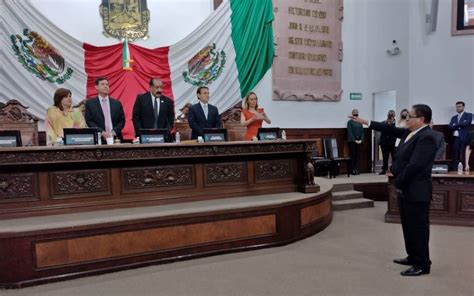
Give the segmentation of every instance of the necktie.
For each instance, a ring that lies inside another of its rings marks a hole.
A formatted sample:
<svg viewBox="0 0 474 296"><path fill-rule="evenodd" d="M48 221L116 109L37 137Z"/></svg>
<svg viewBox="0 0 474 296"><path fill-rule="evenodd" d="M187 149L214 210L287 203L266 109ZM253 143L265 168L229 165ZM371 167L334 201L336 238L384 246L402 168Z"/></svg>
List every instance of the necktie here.
<svg viewBox="0 0 474 296"><path fill-rule="evenodd" d="M111 125L111 121L109 112L106 99L102 99L101 101L101 105L104 117L105 129L106 132L110 132L112 130Z"/></svg>
<svg viewBox="0 0 474 296"><path fill-rule="evenodd" d="M203 108L204 113L207 121L208 118L208 106L206 103Z"/></svg>
<svg viewBox="0 0 474 296"><path fill-rule="evenodd" d="M405 143L409 141L408 140L412 137L413 137L413 136L415 133L413 131L409 133L405 139L404 143L405 141Z"/></svg>
<svg viewBox="0 0 474 296"><path fill-rule="evenodd" d="M158 98L154 98L154 106L153 104L155 117L154 127L155 129L157 128L158 114Z"/></svg>

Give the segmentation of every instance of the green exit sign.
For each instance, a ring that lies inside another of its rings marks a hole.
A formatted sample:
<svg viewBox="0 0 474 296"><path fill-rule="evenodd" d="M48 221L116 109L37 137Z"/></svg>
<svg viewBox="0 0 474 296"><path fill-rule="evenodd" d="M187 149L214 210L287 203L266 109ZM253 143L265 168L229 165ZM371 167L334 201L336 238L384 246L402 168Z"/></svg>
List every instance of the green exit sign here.
<svg viewBox="0 0 474 296"><path fill-rule="evenodd" d="M362 93L350 93L350 100L362 100Z"/></svg>

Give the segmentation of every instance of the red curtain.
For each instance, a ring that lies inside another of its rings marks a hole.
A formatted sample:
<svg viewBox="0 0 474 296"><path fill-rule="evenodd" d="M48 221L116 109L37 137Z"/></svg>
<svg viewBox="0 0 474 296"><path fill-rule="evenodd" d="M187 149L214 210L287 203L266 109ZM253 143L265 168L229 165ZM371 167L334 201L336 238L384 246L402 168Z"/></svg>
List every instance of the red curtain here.
<svg viewBox="0 0 474 296"><path fill-rule="evenodd" d="M120 100L123 106L126 117L126 124L123 133L124 139L132 139L134 136L132 117L133 106L137 95L148 91L150 78L159 77L163 82L163 94L173 99L170 70L168 59L168 47L153 49L147 49L133 44L129 44L129 48L131 63L131 70L124 70L122 64L122 56L123 44L99 47L84 43L83 47L85 51L85 69L87 76L87 96L88 98L97 96L95 85L95 79L99 77L105 77L109 80L110 86L110 97Z"/></svg>

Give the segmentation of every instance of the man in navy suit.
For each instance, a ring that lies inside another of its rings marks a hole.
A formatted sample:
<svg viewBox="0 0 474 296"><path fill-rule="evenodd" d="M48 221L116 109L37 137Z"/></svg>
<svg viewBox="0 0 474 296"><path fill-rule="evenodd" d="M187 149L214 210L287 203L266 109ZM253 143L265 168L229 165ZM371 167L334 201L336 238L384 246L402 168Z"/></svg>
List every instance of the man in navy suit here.
<svg viewBox="0 0 474 296"><path fill-rule="evenodd" d="M197 90L198 103L190 107L188 115L188 119L189 125L192 130L191 139L196 139L200 136L203 136L203 129L208 128L221 128L221 118L218 111L218 108L208 103L209 99L209 88L205 86L200 86Z"/></svg>
<svg viewBox="0 0 474 296"><path fill-rule="evenodd" d="M469 133L472 121L472 113L464 112L465 103L459 100L456 104L456 110L458 114L453 116L447 128L452 131L454 139L452 149L452 170L457 170L458 163L462 162L465 167L464 156L466 145L466 141L468 133Z"/></svg>
<svg viewBox="0 0 474 296"><path fill-rule="evenodd" d="M400 216L405 243L405 247L408 257L393 260L394 263L413 266L402 272L402 276L417 276L430 273L431 263L429 255L429 213L432 196L432 183L431 172L434 159L438 148L437 135L429 126L433 112L429 106L420 104L413 106L406 124L406 128L398 128L392 125L367 120L351 116L353 120L366 125L371 129L391 134L402 140L393 156L391 171L394 177L394 184L397 190L398 194Z"/></svg>
<svg viewBox="0 0 474 296"><path fill-rule="evenodd" d="M102 138L117 137L121 140L123 140L122 131L125 125L125 116L123 108L119 100L115 99L109 97L109 83L107 79L108 78L100 77L95 80L95 85L98 95L97 97L88 99L85 105L85 119L88 127L95 127L102 133Z"/></svg>
<svg viewBox="0 0 474 296"><path fill-rule="evenodd" d="M140 129L167 129L170 133L174 124L174 118L175 114L174 109L174 104L172 100L162 94L162 88L163 84L161 80L157 78L152 78L150 81L150 91L146 93L138 95L134 104L132 118L136 136L140 136Z"/></svg>

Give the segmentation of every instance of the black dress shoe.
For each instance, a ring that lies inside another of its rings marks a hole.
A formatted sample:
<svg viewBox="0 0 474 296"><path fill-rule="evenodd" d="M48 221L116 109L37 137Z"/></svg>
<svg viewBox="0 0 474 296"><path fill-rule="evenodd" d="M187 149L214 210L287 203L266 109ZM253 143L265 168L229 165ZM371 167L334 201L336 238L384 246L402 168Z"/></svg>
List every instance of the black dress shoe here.
<svg viewBox="0 0 474 296"><path fill-rule="evenodd" d="M386 171L382 171L377 174L379 175L386 175Z"/></svg>
<svg viewBox="0 0 474 296"><path fill-rule="evenodd" d="M402 272L401 273L402 276L419 276L425 274L429 274L430 272L430 268L422 268L414 266Z"/></svg>
<svg viewBox="0 0 474 296"><path fill-rule="evenodd" d="M394 259L393 262L397 264L406 265L414 265L413 262L412 262L409 260L405 258L403 259Z"/></svg>

